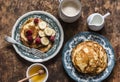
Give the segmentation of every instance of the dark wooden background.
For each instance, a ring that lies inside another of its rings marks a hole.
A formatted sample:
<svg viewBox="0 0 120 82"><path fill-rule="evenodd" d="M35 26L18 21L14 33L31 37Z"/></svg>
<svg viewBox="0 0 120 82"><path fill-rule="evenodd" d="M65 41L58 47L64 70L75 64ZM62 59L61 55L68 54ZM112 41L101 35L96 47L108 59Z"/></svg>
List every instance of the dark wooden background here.
<svg viewBox="0 0 120 82"><path fill-rule="evenodd" d="M65 23L61 20L60 19L58 15L58 7L59 3L58 0L0 0L0 82L16 82L21 79L24 78L26 73L27 67L33 64L23 59L17 54L12 46L13 45L11 45L4 41L4 36L7 35L11 35L11 31L13 27L14 24L19 17L25 13L26 13L33 10L41 10L46 11L54 15L59 20L63 27L64 33L64 42L63 46L69 39L79 32L90 31L87 26L86 21L87 17L91 14L97 12L98 12L104 15L106 13L109 11L111 14L110 16L106 18L105 26L104 27L101 31L97 32L98 33L104 36L109 39L114 49L115 53L115 58L116 56L117 60L120 55L120 0L81 0L82 4L82 8L81 17L75 22L70 24L66 23ZM61 54L63 47L62 48L58 54L52 59L51 60L44 63L42 63L46 66L47 66L49 73L49 77L47 81L48 82L75 82L69 77L68 77L63 68L62 61L61 62L62 54ZM119 82L120 80L120 60L118 60L111 74L104 82Z"/></svg>

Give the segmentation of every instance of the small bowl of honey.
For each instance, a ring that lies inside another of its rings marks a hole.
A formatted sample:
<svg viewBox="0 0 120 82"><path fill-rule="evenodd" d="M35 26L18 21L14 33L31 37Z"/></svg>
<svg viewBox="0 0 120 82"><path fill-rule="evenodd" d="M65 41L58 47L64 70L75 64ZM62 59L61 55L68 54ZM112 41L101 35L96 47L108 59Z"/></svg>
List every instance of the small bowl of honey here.
<svg viewBox="0 0 120 82"><path fill-rule="evenodd" d="M28 78L29 76L33 76L32 78L29 79L29 82L46 82L48 78L48 76L49 74L48 74L48 69L43 64L40 64L40 63L35 63L29 66L27 70L26 75ZM34 75L34 76L33 75Z"/></svg>

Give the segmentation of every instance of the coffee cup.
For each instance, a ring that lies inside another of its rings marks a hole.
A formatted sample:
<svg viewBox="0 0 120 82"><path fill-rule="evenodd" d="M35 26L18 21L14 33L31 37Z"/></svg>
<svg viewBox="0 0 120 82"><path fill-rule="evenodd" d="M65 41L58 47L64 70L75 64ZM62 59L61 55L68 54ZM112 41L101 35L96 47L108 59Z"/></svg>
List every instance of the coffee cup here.
<svg viewBox="0 0 120 82"><path fill-rule="evenodd" d="M80 17L81 9L81 2L78 0L59 0L60 2L58 12L59 10L59 17L65 22L70 23L74 22Z"/></svg>

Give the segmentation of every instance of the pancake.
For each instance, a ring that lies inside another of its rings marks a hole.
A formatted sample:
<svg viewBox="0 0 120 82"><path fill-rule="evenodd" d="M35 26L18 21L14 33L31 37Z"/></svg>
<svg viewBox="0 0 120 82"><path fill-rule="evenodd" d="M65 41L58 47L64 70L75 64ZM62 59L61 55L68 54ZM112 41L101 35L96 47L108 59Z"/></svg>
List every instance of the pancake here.
<svg viewBox="0 0 120 82"><path fill-rule="evenodd" d="M105 50L101 45L94 41L85 41L78 44L78 45L74 47L71 54L72 62L75 68L81 73L83 73L95 75L100 73L105 70L105 69L107 66L107 55Z"/></svg>
<svg viewBox="0 0 120 82"><path fill-rule="evenodd" d="M49 27L47 23L41 19L39 18L29 18L29 19L25 21L20 30L20 39L23 44L28 47L35 48L41 50L42 52L46 52L53 46L55 35L55 30ZM49 29L45 32L43 31L47 28L50 28L50 31ZM49 37L48 35L49 33ZM52 36L52 40L51 38Z"/></svg>

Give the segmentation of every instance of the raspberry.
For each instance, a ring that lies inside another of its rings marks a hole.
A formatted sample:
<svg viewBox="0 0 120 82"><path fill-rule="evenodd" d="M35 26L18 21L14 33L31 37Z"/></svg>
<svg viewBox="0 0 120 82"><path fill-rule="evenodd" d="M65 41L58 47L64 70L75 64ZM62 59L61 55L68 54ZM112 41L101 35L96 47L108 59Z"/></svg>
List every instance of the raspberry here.
<svg viewBox="0 0 120 82"><path fill-rule="evenodd" d="M30 44L34 41L33 40L32 36L27 36L27 39Z"/></svg>
<svg viewBox="0 0 120 82"><path fill-rule="evenodd" d="M55 38L55 36L50 36L50 41L54 42Z"/></svg>
<svg viewBox="0 0 120 82"><path fill-rule="evenodd" d="M35 18L34 21L35 24L38 24L39 21L38 18Z"/></svg>
<svg viewBox="0 0 120 82"><path fill-rule="evenodd" d="M36 44L40 44L41 42L41 40L38 36L35 41Z"/></svg>
<svg viewBox="0 0 120 82"><path fill-rule="evenodd" d="M29 31L26 31L26 36L31 36L33 34L31 30L27 30Z"/></svg>

